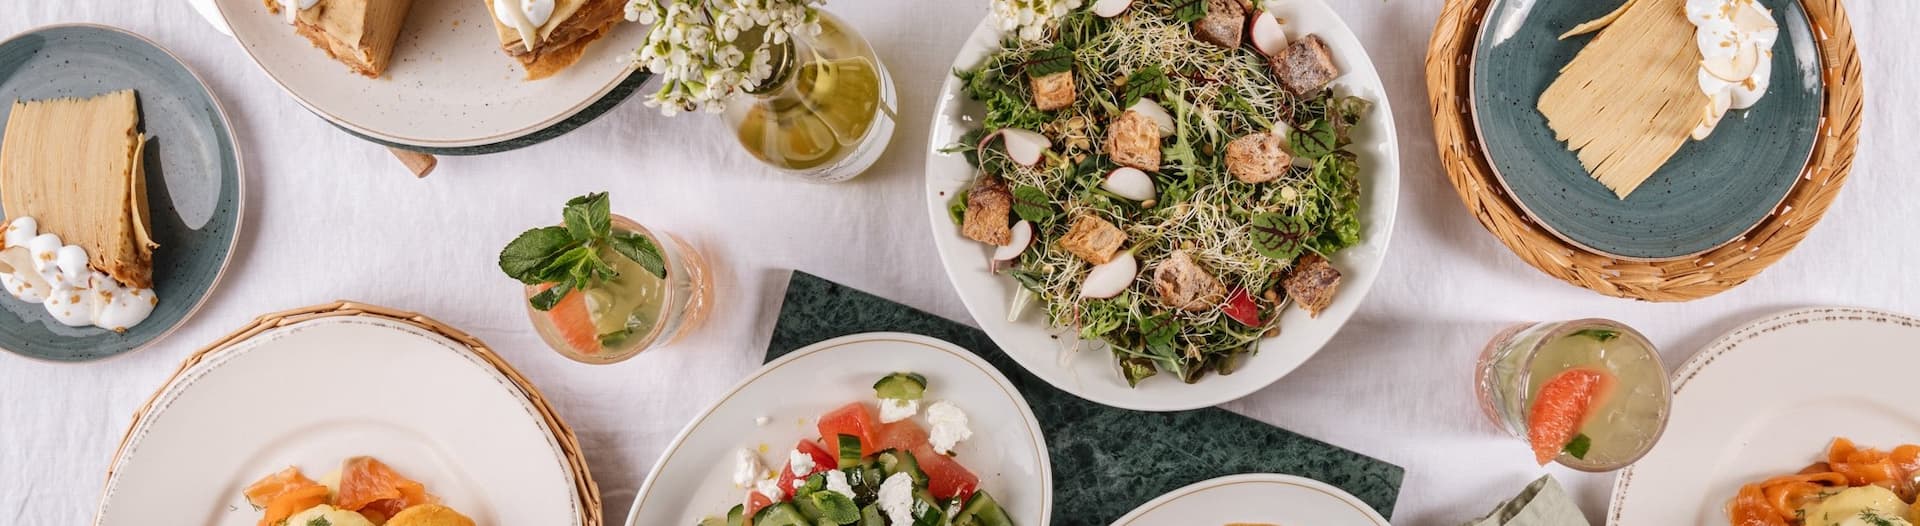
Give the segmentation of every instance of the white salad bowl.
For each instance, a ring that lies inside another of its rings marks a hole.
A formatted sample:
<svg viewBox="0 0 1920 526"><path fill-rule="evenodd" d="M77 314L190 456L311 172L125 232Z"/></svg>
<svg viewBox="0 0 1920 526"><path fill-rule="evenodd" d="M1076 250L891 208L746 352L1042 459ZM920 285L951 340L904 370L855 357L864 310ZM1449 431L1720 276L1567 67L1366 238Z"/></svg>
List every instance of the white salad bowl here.
<svg viewBox="0 0 1920 526"><path fill-rule="evenodd" d="M736 487L730 478L736 449L757 451L772 466L801 439L817 439L817 417L851 402L875 402L874 381L893 372L916 372L928 378L926 402L950 401L968 414L973 435L954 449L957 460L980 478L979 489L991 494L1017 526L1044 526L1050 523L1052 487L1050 463L1043 434L1027 403L1013 385L991 365L969 351L937 339L901 333L872 333L835 338L797 350L768 364L747 377L684 428L655 465L640 488L627 518L627 526L694 524L707 516L724 516L729 509L743 502L750 489Z"/></svg>
<svg viewBox="0 0 1920 526"><path fill-rule="evenodd" d="M1233 375L1209 375L1191 386L1162 373L1130 388L1108 351L1081 349L1074 329L1051 328L1037 305L1013 321L1007 316L1018 283L989 269L992 247L964 238L946 210L951 197L971 184L977 173L961 154L940 152L959 142L963 134L981 125L982 106L966 97L957 78L945 81L931 129L924 196L937 248L949 276L970 314L1001 348L1032 373L1061 389L1100 404L1143 411L1176 411L1212 406L1244 397L1275 382L1318 352L1356 311L1380 272L1393 226L1399 186L1399 163L1396 136L1387 92L1361 43L1333 10L1319 0L1279 0L1268 5L1290 35L1316 34L1326 42L1343 74L1331 84L1338 94L1361 96L1374 104L1354 134L1352 149L1360 158L1362 242L1336 253L1329 259L1344 275L1334 302L1315 319L1296 307L1288 307L1282 315L1280 336L1260 340L1257 352ZM1000 47L1001 35L990 19L982 22L962 47L952 66L953 70L972 69Z"/></svg>

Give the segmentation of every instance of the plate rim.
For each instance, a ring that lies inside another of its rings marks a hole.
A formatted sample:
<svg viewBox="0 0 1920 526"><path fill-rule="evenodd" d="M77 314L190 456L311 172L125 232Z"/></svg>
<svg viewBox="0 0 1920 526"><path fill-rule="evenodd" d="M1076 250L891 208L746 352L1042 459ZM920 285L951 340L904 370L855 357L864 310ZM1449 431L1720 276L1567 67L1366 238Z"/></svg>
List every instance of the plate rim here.
<svg viewBox="0 0 1920 526"><path fill-rule="evenodd" d="M1478 26L1469 57L1466 102L1472 122L1476 149L1485 160L1489 171L1500 185L1501 190L1526 218L1549 234L1573 247L1593 254L1625 261L1645 263L1659 263L1692 259L1730 245L1744 238L1767 221L1806 179L1805 174L1815 162L1813 155L1818 149L1819 136L1825 128L1826 112L1825 93L1827 89L1823 82L1820 86L1820 95L1815 105L1821 110L1813 133L1815 140L1809 143L1804 160L1794 174L1792 182L1768 208L1768 213L1758 217L1738 233L1709 247L1681 255L1650 257L1625 255L1602 250L1572 238L1557 227L1541 218L1526 201L1518 198L1488 147L1479 107L1477 81L1483 43L1490 27L1486 22L1496 10L1510 0L1490 0L1489 6L1478 14ZM1826 58L1820 51L1819 42L1815 41L1816 51L1813 55L1821 62L1820 70L1824 71ZM1809 18L1807 25L1817 29ZM1802 0L1788 0L1798 4Z"/></svg>
<svg viewBox="0 0 1920 526"><path fill-rule="evenodd" d="M90 524L100 526L127 459L131 457L154 420L197 380L232 359L300 331L327 325L358 323L419 338L461 354L463 358L473 361L504 389L508 390L527 412L538 413L532 393L525 392L501 370L473 353L470 347L445 335L396 320L362 314L346 316L333 316L294 321L235 340L227 341L217 350L192 356L164 384L157 388L150 403L161 402L134 416L121 446L117 448L108 464L108 473ZM563 474L571 482L581 476L566 459L566 453L556 431L545 419L535 416L530 418L542 434ZM582 494L577 484L567 484L568 502L574 526L586 526L586 511L582 509Z"/></svg>
<svg viewBox="0 0 1920 526"><path fill-rule="evenodd" d="M1673 394L1676 401L1687 383L1721 356L1738 349L1740 345L1771 331L1790 326L1829 320L1836 316L1853 316L1877 323L1895 322L1910 327L1920 327L1920 318L1885 310L1863 307L1839 306L1818 306L1786 309L1756 318L1727 331L1696 352L1670 375ZM1637 462L1619 471L1612 487L1606 515L1607 526L1622 526L1620 522L1634 473L1638 466Z"/></svg>
<svg viewBox="0 0 1920 526"><path fill-rule="evenodd" d="M329 123L363 139L369 139L384 146L395 146L434 154L461 155L491 153L490 148L540 133L563 123L599 103L641 69L637 64L630 64L589 96L560 112L514 130L487 136L441 141L404 137L371 128L326 111L311 102L267 67L247 42L234 30L231 40L244 51L250 62L286 94L310 112L321 117ZM214 0L213 4L223 23L233 28L235 15L229 13L224 1ZM619 101L610 104L602 114L625 101L626 97L621 97ZM651 77L644 77L632 87L634 92ZM515 149L508 146L501 151Z"/></svg>
<svg viewBox="0 0 1920 526"><path fill-rule="evenodd" d="M1295 486L1316 490L1353 507L1377 526L1388 526L1388 521L1375 510L1353 495L1330 484L1310 478L1295 475L1276 473L1244 473L1213 478L1187 485L1165 493L1135 508L1115 521L1111 526L1129 526L1140 517L1172 502L1206 490L1232 485L1250 483L1271 483Z"/></svg>
<svg viewBox="0 0 1920 526"><path fill-rule="evenodd" d="M247 178L246 156L236 139L231 119L219 96L207 83L202 75L171 50L156 41L130 30L100 23L74 22L41 25L0 40L0 48L20 39L52 30L72 28L101 31L125 36L153 47L170 59L196 82L209 101L222 126L227 132L225 142L232 154L235 165L235 202L232 228L228 236L219 267L198 300L173 324L144 342L112 354L77 360L60 360L24 352L0 345L0 349L35 362L70 365L100 363L148 349L172 335L199 313L219 288L231 263L241 235L246 228Z"/></svg>
<svg viewBox="0 0 1920 526"><path fill-rule="evenodd" d="M635 526L641 505L656 486L668 459L690 438L694 430L707 420L719 406L729 401L747 387L777 369L811 355L854 344L875 341L902 341L921 345L957 356L979 368L1015 401L1021 417L1031 430L1030 437L1035 440L1039 480L1044 496L1040 503L1042 525L1052 521L1053 491L1051 456L1044 432L1025 397L1004 374L978 354L956 344L928 336L902 332L879 331L845 335L814 343L788 353L764 364L722 393L720 397L706 406L678 432L659 455L638 488L622 525Z"/></svg>
<svg viewBox="0 0 1920 526"><path fill-rule="evenodd" d="M1364 280L1343 284L1343 292L1353 297L1354 309L1344 314L1330 331L1295 363L1264 382L1254 382L1241 389L1227 390L1210 397L1193 396L1190 400L1159 403L1138 403L1096 396L1077 383L1060 381L1034 367L1038 359L1013 352L1006 353L1025 370L1058 389L1104 406L1137 411L1158 412L1183 411L1215 406L1241 399L1267 388L1289 375L1324 350L1363 307L1387 262L1398 217L1403 171L1397 124L1385 80L1379 77L1380 69L1363 42L1337 10L1323 0L1298 0L1304 3L1311 3L1333 15L1331 20L1337 28L1360 44L1355 50L1373 73L1372 80L1381 88L1377 100L1370 100L1385 126L1371 132L1381 135L1379 147L1391 158L1392 170L1381 170L1393 191L1381 195L1387 201L1380 208L1385 220L1378 224L1366 223L1366 244L1378 243L1378 254ZM935 143L946 127L943 116L966 98L951 71L967 66L960 63L976 36L989 28L995 36L994 47L1005 32L993 27L993 15L987 14L962 42L936 96L937 101L929 127L927 156L921 185L930 219L930 230L939 260L950 285L970 315L995 344L1004 350L1014 348L1005 336L979 322L974 304L960 280L960 270L950 263L955 258L940 240L942 225L950 224L944 202L936 188L936 165L950 155L940 152L946 145Z"/></svg>

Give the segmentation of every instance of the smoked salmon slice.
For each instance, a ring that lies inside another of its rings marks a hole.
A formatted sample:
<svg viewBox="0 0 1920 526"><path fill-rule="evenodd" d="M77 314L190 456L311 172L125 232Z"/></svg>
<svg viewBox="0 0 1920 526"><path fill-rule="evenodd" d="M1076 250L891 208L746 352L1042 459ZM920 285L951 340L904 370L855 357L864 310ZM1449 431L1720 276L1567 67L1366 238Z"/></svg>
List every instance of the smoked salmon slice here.
<svg viewBox="0 0 1920 526"><path fill-rule="evenodd" d="M422 484L402 476L383 463L371 457L360 456L347 459L343 464L339 487L334 504L337 508L355 511L369 509L388 517L407 507L436 502L435 498L426 492Z"/></svg>

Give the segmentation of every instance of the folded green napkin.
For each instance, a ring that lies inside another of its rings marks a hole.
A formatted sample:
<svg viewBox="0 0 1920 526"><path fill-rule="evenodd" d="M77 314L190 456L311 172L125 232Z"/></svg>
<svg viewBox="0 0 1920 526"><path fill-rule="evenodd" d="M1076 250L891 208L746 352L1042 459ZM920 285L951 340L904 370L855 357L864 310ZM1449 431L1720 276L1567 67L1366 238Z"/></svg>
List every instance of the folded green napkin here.
<svg viewBox="0 0 1920 526"><path fill-rule="evenodd" d="M1466 526L1591 526L1585 516L1554 478L1548 474L1531 483L1518 495L1494 508L1487 516L1467 524Z"/></svg>
<svg viewBox="0 0 1920 526"><path fill-rule="evenodd" d="M1098 405L1059 390L1022 369L982 331L801 272L794 272L768 346L767 361L814 343L851 334L886 331L918 334L941 339L975 352L999 369L1027 399L1047 439L1055 486L1053 526L1103 526L1161 494L1189 484L1226 475L1246 473L1286 473L1319 480L1348 491L1384 515L1391 518L1404 473L1400 467L1217 408L1165 413L1136 412Z"/></svg>

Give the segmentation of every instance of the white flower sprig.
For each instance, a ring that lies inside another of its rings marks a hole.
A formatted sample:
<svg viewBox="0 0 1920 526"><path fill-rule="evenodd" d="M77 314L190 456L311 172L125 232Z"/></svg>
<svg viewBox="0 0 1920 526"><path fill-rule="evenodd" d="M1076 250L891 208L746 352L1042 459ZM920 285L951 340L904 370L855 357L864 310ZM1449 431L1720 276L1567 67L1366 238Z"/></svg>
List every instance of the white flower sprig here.
<svg viewBox="0 0 1920 526"><path fill-rule="evenodd" d="M651 26L644 44L635 50L631 60L662 78L662 88L645 102L667 114L698 111L717 113L724 110L727 97L737 91L748 89L766 81L772 72L771 62L777 46L786 44L793 35L815 36L820 32L818 8L825 0L631 0L625 8L626 19ZM742 34L761 35L754 41L743 41Z"/></svg>
<svg viewBox="0 0 1920 526"><path fill-rule="evenodd" d="M1084 0L992 0L992 14L998 23L999 29L1005 32L1017 34L1021 39L1031 41L1038 40L1045 36L1047 29L1056 20L1082 5Z"/></svg>

